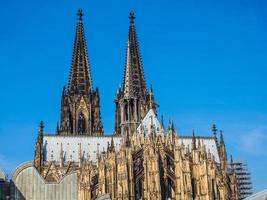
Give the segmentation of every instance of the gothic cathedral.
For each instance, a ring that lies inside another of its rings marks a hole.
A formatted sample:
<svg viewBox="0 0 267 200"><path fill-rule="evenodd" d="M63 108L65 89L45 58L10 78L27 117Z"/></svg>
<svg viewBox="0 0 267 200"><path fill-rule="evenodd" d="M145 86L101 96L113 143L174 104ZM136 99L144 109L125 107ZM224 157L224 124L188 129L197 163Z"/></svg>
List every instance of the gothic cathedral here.
<svg viewBox="0 0 267 200"><path fill-rule="evenodd" d="M224 200L239 200L235 173L228 168L227 153L222 131L217 135L217 128L213 124L211 136L196 136L194 132L189 136L179 136L175 129L172 121L166 129L163 122L158 120L157 107L152 89L147 88L136 30L134 13L130 12L127 52L122 87L117 90L115 101L115 129L113 135L104 135L100 109L100 97L98 88L94 89L92 79L83 24L83 13L79 9L69 82L67 87L63 87L61 102L61 120L54 135L44 133L44 122L40 123L39 131L35 149L34 161L23 164L17 168L13 176L14 188L14 199L87 200L103 199L124 200Z"/></svg>

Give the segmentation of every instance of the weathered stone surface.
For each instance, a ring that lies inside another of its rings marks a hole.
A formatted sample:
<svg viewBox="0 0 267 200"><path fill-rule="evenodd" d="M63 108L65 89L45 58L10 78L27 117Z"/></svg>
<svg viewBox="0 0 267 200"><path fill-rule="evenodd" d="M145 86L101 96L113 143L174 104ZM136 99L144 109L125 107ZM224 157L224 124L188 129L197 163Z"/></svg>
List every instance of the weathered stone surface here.
<svg viewBox="0 0 267 200"><path fill-rule="evenodd" d="M96 200L111 200L110 194L107 194L103 195L97 198Z"/></svg>

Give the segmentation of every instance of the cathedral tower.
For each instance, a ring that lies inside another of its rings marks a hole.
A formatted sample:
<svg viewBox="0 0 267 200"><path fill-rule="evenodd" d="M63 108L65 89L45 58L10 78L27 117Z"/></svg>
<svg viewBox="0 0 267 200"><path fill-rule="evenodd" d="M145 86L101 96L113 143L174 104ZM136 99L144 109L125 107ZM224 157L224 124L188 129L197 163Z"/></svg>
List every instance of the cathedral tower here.
<svg viewBox="0 0 267 200"><path fill-rule="evenodd" d="M83 135L100 136L103 134L101 117L100 110L100 100L98 88L97 87L95 91L93 88L92 80L90 72L90 68L86 43L82 19L83 15L82 10L78 10L78 19L75 38L71 70L68 88L64 86L62 94L61 107L61 119L60 126L57 131L59 135Z"/></svg>
<svg viewBox="0 0 267 200"><path fill-rule="evenodd" d="M136 129L145 115L150 109L154 109L156 112L156 105L154 102L154 96L152 90L148 91L146 85L143 66L140 53L137 37L135 25L135 17L132 11L129 16L130 24L129 28L127 48L125 69L124 74L123 87L118 90L115 101L116 107L116 115L115 130L117 135L122 135L128 133L132 134Z"/></svg>

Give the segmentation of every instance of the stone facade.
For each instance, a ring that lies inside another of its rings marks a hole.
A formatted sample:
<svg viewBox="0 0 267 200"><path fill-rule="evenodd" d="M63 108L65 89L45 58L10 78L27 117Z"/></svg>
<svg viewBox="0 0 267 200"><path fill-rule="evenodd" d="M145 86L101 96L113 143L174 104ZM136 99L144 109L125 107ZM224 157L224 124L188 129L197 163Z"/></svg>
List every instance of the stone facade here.
<svg viewBox="0 0 267 200"><path fill-rule="evenodd" d="M112 199L185 199L238 199L238 192L235 174L229 172L227 165L227 158L225 145L221 134L220 142L217 142L217 136L211 137L196 137L193 133L193 137L179 137L172 125L167 132L162 126L160 134L155 134L155 123L151 125L151 132L146 135L143 129L128 137L122 137L121 143L115 146L113 137L111 137L104 150L97 150L95 159L91 158L86 158L79 153L79 160L68 161L56 156L54 161L43 160L43 165L39 172L47 182L58 182L63 177L72 172L77 172L78 176L78 195L80 200L90 200L106 194L110 194ZM78 140L78 137L72 140ZM189 140L191 144L188 145Z"/></svg>
<svg viewBox="0 0 267 200"><path fill-rule="evenodd" d="M228 171L227 164L227 154L222 132L218 142L216 125L213 129L213 137L197 137L194 132L188 137L181 136L175 131L173 122L170 122L168 129L165 129L164 124L159 122L157 116L157 105L154 100L154 95L152 89L148 90L146 86L140 52L136 35L135 20L134 14L130 13L130 22L123 87L118 90L115 101L116 109L114 134L110 136L103 136L98 89L93 90L83 27L82 12L79 10L77 28L74 47L74 53L68 90L64 87L62 96L61 117L61 123L55 135L44 134L44 125L41 121L35 149L35 155L33 166L26 166L13 177L18 193L28 197L36 195L34 191L39 192L43 199L69 199L62 193L71 192L71 199L87 200L102 199L127 200L137 200L141 199L154 200L172 199L181 200L211 200L215 199L226 200L238 200L236 177L234 173ZM51 194L44 191L49 187L55 196L47 197ZM37 183L34 190L32 190L34 183Z"/></svg>

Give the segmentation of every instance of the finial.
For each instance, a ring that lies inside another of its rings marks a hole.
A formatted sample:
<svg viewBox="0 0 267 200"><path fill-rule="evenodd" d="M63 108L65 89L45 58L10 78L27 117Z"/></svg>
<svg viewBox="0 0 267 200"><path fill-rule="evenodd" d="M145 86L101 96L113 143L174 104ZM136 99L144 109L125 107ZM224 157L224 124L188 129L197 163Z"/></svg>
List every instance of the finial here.
<svg viewBox="0 0 267 200"><path fill-rule="evenodd" d="M201 146L201 142L199 137L198 139L198 146L199 150Z"/></svg>
<svg viewBox="0 0 267 200"><path fill-rule="evenodd" d="M151 83L150 86L150 92L153 93L153 88Z"/></svg>
<svg viewBox="0 0 267 200"><path fill-rule="evenodd" d="M224 131L220 130L220 143L223 144L224 144L223 132Z"/></svg>
<svg viewBox="0 0 267 200"><path fill-rule="evenodd" d="M171 130L175 131L174 130L174 123L172 119L171 121Z"/></svg>
<svg viewBox="0 0 267 200"><path fill-rule="evenodd" d="M192 142L192 149L196 149L196 141L195 132L193 128L192 135L193 133Z"/></svg>
<svg viewBox="0 0 267 200"><path fill-rule="evenodd" d="M130 24L134 24L135 16L133 11L131 11L129 15L130 23Z"/></svg>
<svg viewBox="0 0 267 200"><path fill-rule="evenodd" d="M195 136L195 130L193 128L192 132L194 138Z"/></svg>
<svg viewBox="0 0 267 200"><path fill-rule="evenodd" d="M66 86L64 86L62 90L62 97L66 96Z"/></svg>
<svg viewBox="0 0 267 200"><path fill-rule="evenodd" d="M111 150L114 150L115 149L114 140L112 136L111 141Z"/></svg>
<svg viewBox="0 0 267 200"><path fill-rule="evenodd" d="M212 129L212 133L213 131L214 137L217 133L217 131L216 124L213 124Z"/></svg>
<svg viewBox="0 0 267 200"><path fill-rule="evenodd" d="M57 121L56 133L59 134L60 131L59 124Z"/></svg>
<svg viewBox="0 0 267 200"><path fill-rule="evenodd" d="M78 9L77 14L79 22L80 21L82 21L82 18L84 14L83 13L82 9Z"/></svg>
<svg viewBox="0 0 267 200"><path fill-rule="evenodd" d="M161 126L164 130L164 119L162 114L161 119Z"/></svg>
<svg viewBox="0 0 267 200"><path fill-rule="evenodd" d="M40 121L39 128L39 134L42 135L43 135L44 126L44 122L42 121Z"/></svg>

